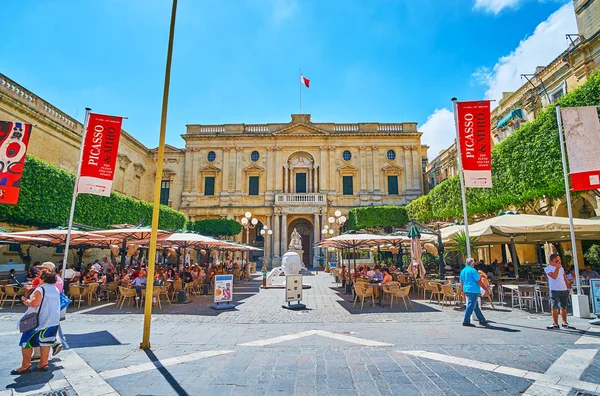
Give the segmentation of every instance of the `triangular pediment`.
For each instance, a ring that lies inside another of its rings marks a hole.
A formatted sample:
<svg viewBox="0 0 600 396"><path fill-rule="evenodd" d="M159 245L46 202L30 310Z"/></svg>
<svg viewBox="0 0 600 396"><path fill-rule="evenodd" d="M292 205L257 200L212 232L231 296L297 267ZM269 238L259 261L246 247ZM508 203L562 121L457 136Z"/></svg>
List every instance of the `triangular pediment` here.
<svg viewBox="0 0 600 396"><path fill-rule="evenodd" d="M389 164L381 168L382 171L386 172L400 172L404 170L403 168L393 164Z"/></svg>
<svg viewBox="0 0 600 396"><path fill-rule="evenodd" d="M218 168L212 165L210 165L201 169L200 172L221 172L221 169Z"/></svg>
<svg viewBox="0 0 600 396"><path fill-rule="evenodd" d="M294 124L273 133L273 135L284 136L299 136L316 135L327 136L331 133L315 127L309 124L300 123L298 124Z"/></svg>
<svg viewBox="0 0 600 396"><path fill-rule="evenodd" d="M248 173L249 172L261 172L265 170L265 169L255 164L253 164L249 166L245 168L244 167L244 172Z"/></svg>
<svg viewBox="0 0 600 396"><path fill-rule="evenodd" d="M348 172L346 173L353 172L358 172L358 168L355 167L351 165L345 165L338 168L339 173L340 172Z"/></svg>

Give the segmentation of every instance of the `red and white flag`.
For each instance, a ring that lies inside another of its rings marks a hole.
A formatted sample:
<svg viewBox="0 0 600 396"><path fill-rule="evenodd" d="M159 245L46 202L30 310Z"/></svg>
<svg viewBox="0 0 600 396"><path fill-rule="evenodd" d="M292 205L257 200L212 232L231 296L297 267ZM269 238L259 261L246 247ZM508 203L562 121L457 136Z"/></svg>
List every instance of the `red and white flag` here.
<svg viewBox="0 0 600 396"><path fill-rule="evenodd" d="M301 74L301 83L302 83L308 88L309 88L310 82L310 80L305 77Z"/></svg>

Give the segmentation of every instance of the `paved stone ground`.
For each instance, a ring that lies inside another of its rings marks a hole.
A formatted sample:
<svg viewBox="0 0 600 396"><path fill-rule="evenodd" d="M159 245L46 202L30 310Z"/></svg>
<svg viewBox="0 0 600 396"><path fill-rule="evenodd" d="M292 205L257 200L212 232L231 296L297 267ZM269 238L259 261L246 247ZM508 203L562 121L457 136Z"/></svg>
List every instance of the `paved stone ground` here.
<svg viewBox="0 0 600 396"><path fill-rule="evenodd" d="M259 290L259 280L235 284L237 308L231 311L215 311L209 308L211 296L194 296L191 305L165 305L152 316L152 352L141 351L142 310L132 307L117 308L102 302L89 312L87 306L71 310L62 327L69 347L52 361L50 373L36 372L16 378L7 374L20 363L16 325L23 307L0 309L0 390L0 394L38 394L93 395L112 394L135 395L260 395L264 394L329 395L461 395L576 394L579 390L589 394L600 394L600 357L597 351L600 344L600 332L585 332L590 326L583 320L570 317L570 322L582 330L553 332L545 330L550 315L501 307L494 311L485 308L484 313L493 323L491 328L465 328L461 326L463 311L415 299L413 310L406 311L403 306L368 308L352 307L351 298L333 284L328 274L304 277L313 288L304 291L304 301L310 309L303 311L282 310L283 290Z"/></svg>

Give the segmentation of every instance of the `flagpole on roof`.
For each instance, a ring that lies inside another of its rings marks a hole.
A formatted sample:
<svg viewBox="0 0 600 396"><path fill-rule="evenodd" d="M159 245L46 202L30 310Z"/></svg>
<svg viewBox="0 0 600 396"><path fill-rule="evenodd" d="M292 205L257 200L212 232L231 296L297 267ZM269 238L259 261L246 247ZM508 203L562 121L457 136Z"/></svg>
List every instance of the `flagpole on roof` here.
<svg viewBox="0 0 600 396"><path fill-rule="evenodd" d="M77 187L79 180L81 171L81 167L83 159L83 153L85 141L90 115L91 108L85 108L86 111L84 121L78 164L75 179L74 189L72 199L69 217L68 222L64 253L62 267L63 275L66 270L66 266L68 259L68 255L70 242L73 223L74 213L77 195Z"/></svg>
<svg viewBox="0 0 600 396"><path fill-rule="evenodd" d="M302 80L302 73L300 68L300 75L301 77L299 81L300 85L299 83L300 102L300 114L302 114Z"/></svg>
<svg viewBox="0 0 600 396"><path fill-rule="evenodd" d="M173 0L166 64L163 95L159 141L157 163L157 167L155 179L152 219L148 266L148 270L146 290L146 296L144 310L143 338L140 347L142 349L150 349L150 334L153 292L153 285L156 257L156 250L160 208L160 194L165 144L167 114L170 80L173 44L176 16L177 0Z"/></svg>

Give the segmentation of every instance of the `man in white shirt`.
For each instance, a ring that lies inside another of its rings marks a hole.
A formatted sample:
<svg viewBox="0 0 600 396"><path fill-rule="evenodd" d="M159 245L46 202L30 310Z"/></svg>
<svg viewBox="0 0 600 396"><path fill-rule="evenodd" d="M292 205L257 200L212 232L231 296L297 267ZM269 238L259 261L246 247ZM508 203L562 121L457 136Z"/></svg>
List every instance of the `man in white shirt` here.
<svg viewBox="0 0 600 396"><path fill-rule="evenodd" d="M102 265L101 263L102 268L102 272L105 274L107 273L109 269L114 269L114 265L109 261L107 256L103 256L102 259Z"/></svg>
<svg viewBox="0 0 600 396"><path fill-rule="evenodd" d="M550 291L553 325L546 327L550 330L560 329L558 322L559 309L562 320L562 327L565 329L575 329L574 327L569 325L567 321L567 306L569 294L568 281L565 274L564 269L561 264L560 256L557 254L552 254L550 257L550 264L545 269L548 280Z"/></svg>
<svg viewBox="0 0 600 396"><path fill-rule="evenodd" d="M371 267L367 267L367 275L369 279L372 279L375 274L375 271L370 268Z"/></svg>
<svg viewBox="0 0 600 396"><path fill-rule="evenodd" d="M99 263L97 259L92 265L92 267L96 272L97 273L101 273L102 271L102 267Z"/></svg>

